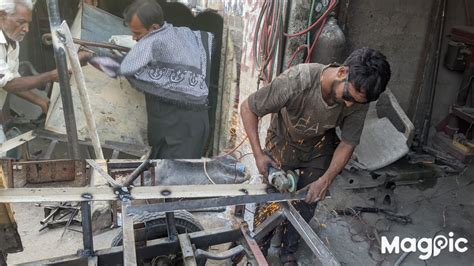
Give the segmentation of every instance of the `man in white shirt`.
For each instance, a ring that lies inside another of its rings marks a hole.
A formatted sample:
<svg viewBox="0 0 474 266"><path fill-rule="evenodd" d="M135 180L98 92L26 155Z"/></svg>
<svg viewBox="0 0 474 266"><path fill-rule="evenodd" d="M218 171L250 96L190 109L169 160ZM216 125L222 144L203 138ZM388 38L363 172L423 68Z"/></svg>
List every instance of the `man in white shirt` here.
<svg viewBox="0 0 474 266"><path fill-rule="evenodd" d="M8 93L13 93L22 98L32 103L41 107L43 114L47 112L49 105L49 99L41 97L32 92L32 89L43 86L49 82L58 80L58 74L56 70L43 73L35 76L21 77L18 71L19 63L19 44L29 31L29 23L31 22L33 5L31 0L0 0L0 109L4 109L5 101ZM0 117L0 125L3 125L5 116L2 111ZM3 130L1 130L0 135L3 135Z"/></svg>

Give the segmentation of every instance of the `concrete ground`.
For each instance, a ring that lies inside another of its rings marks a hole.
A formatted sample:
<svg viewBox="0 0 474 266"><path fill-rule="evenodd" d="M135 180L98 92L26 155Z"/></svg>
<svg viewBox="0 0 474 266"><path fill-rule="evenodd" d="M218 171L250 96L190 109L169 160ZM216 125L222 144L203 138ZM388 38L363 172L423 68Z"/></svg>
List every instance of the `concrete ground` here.
<svg viewBox="0 0 474 266"><path fill-rule="evenodd" d="M386 236L390 242L396 236L402 238L433 238L439 235L447 237L450 232L454 233L453 240L464 237L470 242L465 246L469 249L463 253L456 252L450 253L447 248L441 251L438 256L432 256L428 259L422 260L417 257L423 254L419 252L409 253L399 265L474 265L474 165L470 165L463 173L457 175L440 177L426 187L420 186L396 186L393 190L384 188L370 189L355 192L344 188L355 182L363 183L364 179L369 182L372 176L358 173L354 174L346 172L339 176L331 187L332 198L325 200L319 204L315 216L310 224L317 233L343 265L394 265L403 253L381 255L380 250L380 238ZM406 225L389 220L382 214L364 213L358 216L342 216L334 213L333 209L342 209L355 206L364 207L381 207L395 212L401 215L408 215L413 221ZM300 258L299 265L317 265L317 260L305 244L301 244L298 258ZM383 199L390 195L390 204ZM404 173L401 167L398 173ZM395 170L396 166L389 170Z"/></svg>
<svg viewBox="0 0 474 266"><path fill-rule="evenodd" d="M40 220L44 218L43 208L37 207L33 204L13 204L13 208L15 212L15 218L18 225L18 229L24 248L24 252L8 255L8 265L13 265L40 260L67 255L74 254L79 250L83 248L82 239L82 233L75 231L66 231L61 239L61 236L64 231L64 227L52 229L47 229L41 232L37 231L41 228ZM211 212L195 213L194 215L205 229L214 229L222 227L230 227L230 218L231 208L224 212ZM94 236L94 250L110 248L113 239L119 232L122 228L115 228ZM221 252L227 249L229 245L223 244L224 245L214 246L209 248L209 252ZM222 265L222 263L209 261L207 265ZM82 227L73 225L71 228L80 231Z"/></svg>

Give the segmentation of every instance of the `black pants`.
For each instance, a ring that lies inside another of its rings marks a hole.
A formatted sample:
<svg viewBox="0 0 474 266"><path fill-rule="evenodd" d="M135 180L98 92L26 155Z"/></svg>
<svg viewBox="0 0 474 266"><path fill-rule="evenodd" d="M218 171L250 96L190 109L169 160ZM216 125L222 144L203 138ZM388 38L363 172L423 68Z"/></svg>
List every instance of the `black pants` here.
<svg viewBox="0 0 474 266"><path fill-rule="evenodd" d="M209 120L208 111L206 107L198 109L191 109L176 105L164 102L150 94L146 94L146 98L148 122L148 140L149 144L152 148L150 159L198 159L202 156L207 140L209 133Z"/></svg>

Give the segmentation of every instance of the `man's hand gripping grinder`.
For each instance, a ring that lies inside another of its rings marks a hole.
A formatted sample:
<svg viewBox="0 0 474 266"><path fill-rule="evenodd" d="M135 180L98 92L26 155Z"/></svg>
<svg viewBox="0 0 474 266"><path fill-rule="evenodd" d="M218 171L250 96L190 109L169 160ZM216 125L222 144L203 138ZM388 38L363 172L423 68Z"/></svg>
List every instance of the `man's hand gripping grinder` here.
<svg viewBox="0 0 474 266"><path fill-rule="evenodd" d="M268 175L268 183L274 187L279 191L282 193L292 193L296 191L297 187L298 179L298 175L294 172L290 170L286 172L280 169L277 169L270 166L269 168Z"/></svg>

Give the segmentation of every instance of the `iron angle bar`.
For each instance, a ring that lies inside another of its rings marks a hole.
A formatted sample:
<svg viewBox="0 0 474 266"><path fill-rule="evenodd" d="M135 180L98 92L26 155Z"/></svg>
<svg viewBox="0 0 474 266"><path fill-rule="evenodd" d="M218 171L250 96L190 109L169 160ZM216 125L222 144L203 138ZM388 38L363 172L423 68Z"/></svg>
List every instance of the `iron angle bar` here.
<svg viewBox="0 0 474 266"><path fill-rule="evenodd" d="M340 266L341 264L331 251L329 249L314 231L298 212L293 205L286 203L279 203L282 208L283 212L288 220L294 227L311 250L315 256L317 256L320 261L323 265Z"/></svg>
<svg viewBox="0 0 474 266"><path fill-rule="evenodd" d="M188 200L169 202L147 205L142 205L132 206L127 209L128 214L140 214L144 212L167 212L181 210L194 210L198 209L216 207L247 204L254 203L260 203L275 202L299 200L303 200L306 196L306 192L292 193L280 193L272 193L256 195L228 196L202 199Z"/></svg>
<svg viewBox="0 0 474 266"><path fill-rule="evenodd" d="M215 185L185 185L132 187L128 192L130 200L141 199L155 199L210 198L236 196L267 195L267 185L263 184L254 185L246 184L219 184ZM120 190L105 186L103 187L65 187L61 188L57 187L27 188L14 188L0 189L0 203L50 202L89 201L98 201L121 200Z"/></svg>

